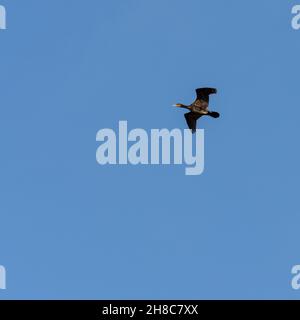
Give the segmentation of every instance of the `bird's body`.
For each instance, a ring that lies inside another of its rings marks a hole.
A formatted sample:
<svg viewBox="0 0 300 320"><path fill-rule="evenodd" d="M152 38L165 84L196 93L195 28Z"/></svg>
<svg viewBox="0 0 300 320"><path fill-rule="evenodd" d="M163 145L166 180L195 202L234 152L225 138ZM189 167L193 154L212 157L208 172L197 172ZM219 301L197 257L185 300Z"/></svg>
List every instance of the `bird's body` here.
<svg viewBox="0 0 300 320"><path fill-rule="evenodd" d="M195 103L191 104L190 107L191 112L198 113L202 115L204 115L208 113L208 103L202 100L196 100Z"/></svg>
<svg viewBox="0 0 300 320"><path fill-rule="evenodd" d="M193 103L189 105L177 104L175 106L183 108L190 110L190 112L185 114L185 118L189 127L192 130L193 134L196 130L196 125L197 121L200 117L205 115L210 116L214 118L218 118L220 116L218 112L210 111L208 110L209 104L209 95L212 94L216 94L217 90L213 88L198 88L200 89L196 89L197 98L196 99Z"/></svg>

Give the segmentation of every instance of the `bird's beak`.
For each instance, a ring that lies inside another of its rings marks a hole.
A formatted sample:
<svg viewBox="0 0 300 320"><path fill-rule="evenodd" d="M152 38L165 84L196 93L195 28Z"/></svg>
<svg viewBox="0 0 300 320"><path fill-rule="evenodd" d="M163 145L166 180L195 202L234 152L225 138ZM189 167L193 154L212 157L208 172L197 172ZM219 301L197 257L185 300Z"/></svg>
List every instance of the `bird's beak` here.
<svg viewBox="0 0 300 320"><path fill-rule="evenodd" d="M181 105L179 104L174 104L171 106L177 107L181 107Z"/></svg>

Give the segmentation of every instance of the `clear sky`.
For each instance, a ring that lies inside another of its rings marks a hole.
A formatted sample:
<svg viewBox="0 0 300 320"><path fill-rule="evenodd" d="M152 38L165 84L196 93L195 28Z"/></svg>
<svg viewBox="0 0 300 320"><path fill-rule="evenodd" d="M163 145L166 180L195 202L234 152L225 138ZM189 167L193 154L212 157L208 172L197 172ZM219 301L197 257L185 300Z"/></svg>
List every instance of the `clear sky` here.
<svg viewBox="0 0 300 320"><path fill-rule="evenodd" d="M291 29L291 9L295 1L269 0L260 1L220 0L87 0L16 1L0 0L7 10L7 30L0 32L0 146L0 262L7 270L7 290L0 292L0 298L114 299L173 298L180 299L283 298L300 299L300 292L291 288L291 267L300 263L299 217L299 133L300 100L299 81L300 31ZM117 130L118 120L127 120L129 128L186 128L182 111L171 106L174 102L190 103L194 98L194 89L203 86L217 87L219 92L211 101L212 109L222 113L218 120L209 118L199 121L199 127L205 129L205 172L199 176L185 176L183 166L121 166L101 167L95 160L97 145L95 139L97 130L108 127Z"/></svg>

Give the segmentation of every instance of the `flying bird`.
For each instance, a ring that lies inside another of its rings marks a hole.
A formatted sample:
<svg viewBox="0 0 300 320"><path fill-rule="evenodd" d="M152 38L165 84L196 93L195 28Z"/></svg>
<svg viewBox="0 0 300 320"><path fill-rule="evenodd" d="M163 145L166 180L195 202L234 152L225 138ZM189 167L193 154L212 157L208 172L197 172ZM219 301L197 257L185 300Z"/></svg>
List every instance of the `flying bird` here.
<svg viewBox="0 0 300 320"><path fill-rule="evenodd" d="M200 117L205 116L210 116L214 118L217 118L221 115L217 112L208 110L209 102L209 95L217 93L217 89L213 88L197 88L196 91L197 97L195 101L190 105L186 105L179 103L174 105L174 106L187 109L191 111L187 113L184 115L188 126L192 131L193 134L196 130L197 126L197 121Z"/></svg>

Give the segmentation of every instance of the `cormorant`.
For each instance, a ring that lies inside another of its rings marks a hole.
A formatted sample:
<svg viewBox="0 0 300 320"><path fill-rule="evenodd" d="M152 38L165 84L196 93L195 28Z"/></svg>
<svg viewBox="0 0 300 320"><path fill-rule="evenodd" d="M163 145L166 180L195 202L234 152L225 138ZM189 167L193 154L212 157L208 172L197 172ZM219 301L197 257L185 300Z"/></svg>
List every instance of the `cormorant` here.
<svg viewBox="0 0 300 320"><path fill-rule="evenodd" d="M189 112L184 115L189 128L191 129L193 134L196 130L196 127L197 121L200 117L205 115L210 116L214 118L217 118L221 115L217 112L211 111L208 110L209 102L209 95L211 94L215 94L217 93L217 89L213 88L197 88L196 91L197 97L195 101L190 105L179 104L175 104L174 106L187 109L191 111Z"/></svg>

